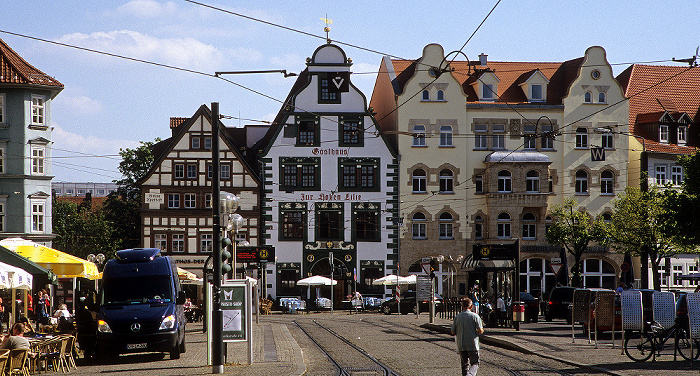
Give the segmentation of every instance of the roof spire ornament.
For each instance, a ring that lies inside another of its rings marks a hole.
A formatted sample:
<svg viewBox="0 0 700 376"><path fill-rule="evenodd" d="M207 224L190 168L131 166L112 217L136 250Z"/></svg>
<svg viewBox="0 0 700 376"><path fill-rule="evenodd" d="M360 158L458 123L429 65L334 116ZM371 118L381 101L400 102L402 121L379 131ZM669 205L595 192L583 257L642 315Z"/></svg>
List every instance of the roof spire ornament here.
<svg viewBox="0 0 700 376"><path fill-rule="evenodd" d="M328 25L332 24L332 20L327 18L327 14L326 13L326 18L321 18L322 21L324 21L325 25L324 29L323 29L326 34L326 39L328 44L332 43L331 42L331 39L329 38L330 26Z"/></svg>

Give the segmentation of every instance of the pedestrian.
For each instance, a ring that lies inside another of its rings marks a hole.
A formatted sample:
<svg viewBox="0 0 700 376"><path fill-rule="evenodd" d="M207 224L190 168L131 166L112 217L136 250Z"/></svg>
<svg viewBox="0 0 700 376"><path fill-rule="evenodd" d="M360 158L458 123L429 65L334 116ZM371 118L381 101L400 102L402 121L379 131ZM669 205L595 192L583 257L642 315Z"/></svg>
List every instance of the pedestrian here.
<svg viewBox="0 0 700 376"><path fill-rule="evenodd" d="M37 299L35 312L36 316L35 318L36 324L36 330L40 332L40 325L45 325L48 317L44 295L44 291L42 288L37 294Z"/></svg>
<svg viewBox="0 0 700 376"><path fill-rule="evenodd" d="M621 282L617 288L615 292L618 294L621 294L625 289L625 283L623 282Z"/></svg>
<svg viewBox="0 0 700 376"><path fill-rule="evenodd" d="M455 318L452 325L451 334L455 337L457 348L460 354L462 374L464 376L476 376L479 363L479 335L483 333L483 323L479 315L471 311L473 304L470 298L463 298L461 302L462 304L462 311Z"/></svg>
<svg viewBox="0 0 700 376"><path fill-rule="evenodd" d="M359 309L363 308L363 300L362 295L358 292L360 291L355 291L351 301L352 306L356 313L358 313Z"/></svg>
<svg viewBox="0 0 700 376"><path fill-rule="evenodd" d="M13 325L12 329L11 334L5 335L2 342L0 345L0 349L30 349L30 343L28 339L24 337L25 327L23 323L19 322Z"/></svg>
<svg viewBox="0 0 700 376"><path fill-rule="evenodd" d="M500 326L506 326L506 307L505 302L503 298L503 295L504 294L500 293L497 299L496 304L497 308L498 324Z"/></svg>

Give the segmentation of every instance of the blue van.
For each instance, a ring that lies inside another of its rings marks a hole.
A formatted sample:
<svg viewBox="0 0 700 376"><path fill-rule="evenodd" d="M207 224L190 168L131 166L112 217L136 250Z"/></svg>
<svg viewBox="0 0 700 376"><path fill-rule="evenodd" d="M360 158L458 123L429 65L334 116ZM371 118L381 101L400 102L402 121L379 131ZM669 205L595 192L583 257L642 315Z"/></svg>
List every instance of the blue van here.
<svg viewBox="0 0 700 376"><path fill-rule="evenodd" d="M98 356L103 357L133 352L168 352L171 359L178 359L185 350L185 325L186 321L183 305L185 301L185 293L181 290L175 263L170 257L162 256L159 249L146 248L121 250L116 253L116 258L107 262L103 271L102 286L99 296L100 306L97 316L97 337L96 350Z"/></svg>

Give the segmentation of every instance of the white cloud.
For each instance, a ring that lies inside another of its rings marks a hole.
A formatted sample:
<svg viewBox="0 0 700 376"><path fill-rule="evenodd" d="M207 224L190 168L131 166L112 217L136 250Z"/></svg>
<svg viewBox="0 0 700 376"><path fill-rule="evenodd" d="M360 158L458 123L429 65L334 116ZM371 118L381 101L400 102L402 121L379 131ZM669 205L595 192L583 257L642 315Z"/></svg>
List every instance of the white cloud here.
<svg viewBox="0 0 700 376"><path fill-rule="evenodd" d="M96 32L91 34L75 33L65 35L59 38L58 42L69 44L139 59L195 70L212 71L224 62L223 53L213 46L205 44L193 38L181 38L161 39L129 30L118 30L120 31Z"/></svg>
<svg viewBox="0 0 700 376"><path fill-rule="evenodd" d="M162 3L152 0L133 0L120 6L116 10L117 14L125 16L132 16L140 18L149 18L168 17L172 16L178 12L178 6L174 3L170 1Z"/></svg>
<svg viewBox="0 0 700 376"><path fill-rule="evenodd" d="M77 96L60 96L55 100L56 104L64 108L69 112L78 115L91 115L99 113L103 111L103 106L101 101L82 95Z"/></svg>
<svg viewBox="0 0 700 376"><path fill-rule="evenodd" d="M62 153L70 154L70 152L76 152L104 156L110 155L111 156L118 154L120 148L135 148L139 146L139 141L110 138L102 138L90 135L86 136L67 131L54 123L52 135L53 146L58 149L62 149ZM120 159L120 157L111 157L111 159Z"/></svg>

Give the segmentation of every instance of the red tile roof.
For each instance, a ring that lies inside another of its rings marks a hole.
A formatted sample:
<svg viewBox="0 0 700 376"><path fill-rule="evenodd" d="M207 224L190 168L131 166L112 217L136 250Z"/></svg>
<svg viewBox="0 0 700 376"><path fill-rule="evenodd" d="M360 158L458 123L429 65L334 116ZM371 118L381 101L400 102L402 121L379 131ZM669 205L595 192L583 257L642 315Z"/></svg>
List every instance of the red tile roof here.
<svg viewBox="0 0 700 376"><path fill-rule="evenodd" d="M49 86L63 89L63 84L39 70L27 62L14 51L0 38L0 84L9 84L30 85Z"/></svg>
<svg viewBox="0 0 700 376"><path fill-rule="evenodd" d="M625 88L625 95L629 100L629 131L634 134L655 139L654 135L645 134L644 129L635 126L647 123L657 115L656 122L665 111L669 111L676 120L681 113L687 113L695 123L691 127L691 133L696 133L700 132L692 129L700 123L700 81L700 67L693 68L681 66L663 66L634 64L621 73L617 78ZM669 144L662 144L652 140L646 140L647 150L665 153L678 154L691 154L697 151L697 147L688 147Z"/></svg>
<svg viewBox="0 0 700 376"><path fill-rule="evenodd" d="M476 102L478 98L471 84L476 79L469 75L476 70L487 68L494 72L500 81L497 87L497 94L498 98L495 103L527 103L527 99L519 84L528 79L538 69L550 81L547 92L547 104L561 104L570 83L576 76L583 58L579 58L562 63L558 62L509 62L489 61L486 66L482 66L475 62L470 64L466 61L454 61L450 64L454 70L453 75L462 85L467 96L467 101ZM402 91L405 84L413 75L416 68L420 66L418 61L404 60L392 60L393 66L399 86ZM428 69L428 67L422 67L418 69Z"/></svg>

